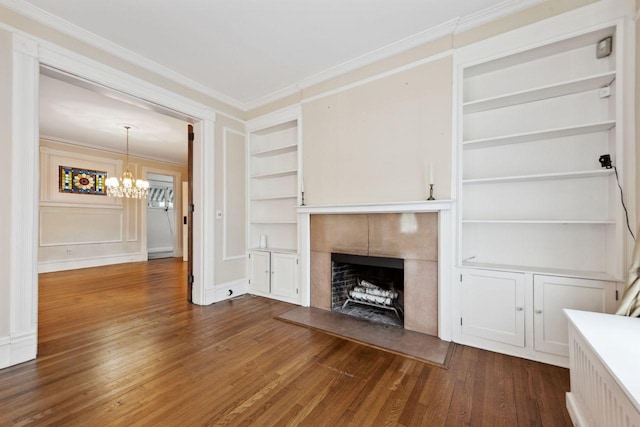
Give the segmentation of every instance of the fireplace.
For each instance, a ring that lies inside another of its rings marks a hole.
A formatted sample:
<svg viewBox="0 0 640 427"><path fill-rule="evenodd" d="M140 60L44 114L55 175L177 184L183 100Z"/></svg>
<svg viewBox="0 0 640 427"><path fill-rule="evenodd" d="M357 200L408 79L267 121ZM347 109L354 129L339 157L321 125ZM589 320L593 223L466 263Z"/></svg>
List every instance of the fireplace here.
<svg viewBox="0 0 640 427"><path fill-rule="evenodd" d="M332 266L331 279L331 310L337 312L373 322L396 326L402 328L404 324L404 260L396 258L365 256L335 253L331 253Z"/></svg>
<svg viewBox="0 0 640 427"><path fill-rule="evenodd" d="M357 283L357 272L376 264L382 259L394 265L378 265L384 273L368 271L364 273L373 282L381 279L377 275L391 275L390 282L394 283L394 292L398 294L398 299L393 306L398 312L398 317L391 308L380 308L388 318L396 317L395 325L405 329L438 336L438 215L431 212L387 213L310 215L310 306L335 312L344 309L359 311L366 305L351 301L345 305L350 291ZM351 281L348 288L334 290L332 283L336 275L342 276L343 282ZM358 267L345 267L341 264L352 264ZM347 256L350 261L344 262L343 256ZM389 291L382 285L380 290ZM394 274L385 269L396 270Z"/></svg>

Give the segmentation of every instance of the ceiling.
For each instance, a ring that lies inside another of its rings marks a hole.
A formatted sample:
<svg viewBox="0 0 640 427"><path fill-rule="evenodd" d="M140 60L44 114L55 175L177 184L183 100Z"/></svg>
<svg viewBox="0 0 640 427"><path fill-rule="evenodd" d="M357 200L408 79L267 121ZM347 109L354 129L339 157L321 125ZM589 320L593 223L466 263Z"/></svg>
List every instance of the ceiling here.
<svg viewBox="0 0 640 427"><path fill-rule="evenodd" d="M40 101L39 122L41 138L64 142L119 153L126 153L126 137L125 124L131 126L129 133L130 155L139 157L184 165L187 163L187 122L151 110L139 102L138 105L108 96L98 91L99 87L92 87L91 90L41 74L40 81Z"/></svg>
<svg viewBox="0 0 640 427"><path fill-rule="evenodd" d="M252 0L166 0L142 1L120 0L99 1L75 0L10 0L12 7L50 24L54 21L56 28L82 36L96 45L111 47L135 62L146 62L147 67L188 84L244 110L289 93L314 78L322 78L366 63L428 40L444 25L452 31L456 24L472 17L486 17L492 11L530 5L537 0Z"/></svg>

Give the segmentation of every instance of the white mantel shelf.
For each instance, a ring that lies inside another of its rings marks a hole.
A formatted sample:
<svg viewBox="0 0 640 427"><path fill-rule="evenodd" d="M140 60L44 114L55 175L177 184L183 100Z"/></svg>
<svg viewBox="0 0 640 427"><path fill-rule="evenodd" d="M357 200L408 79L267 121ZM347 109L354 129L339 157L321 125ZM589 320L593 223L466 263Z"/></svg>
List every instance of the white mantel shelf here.
<svg viewBox="0 0 640 427"><path fill-rule="evenodd" d="M297 211L301 214L347 214L351 213L355 214L376 213L400 213L423 212L434 212L450 210L454 200L436 200L434 201L420 201L398 202L360 204L338 205L312 205L298 206Z"/></svg>

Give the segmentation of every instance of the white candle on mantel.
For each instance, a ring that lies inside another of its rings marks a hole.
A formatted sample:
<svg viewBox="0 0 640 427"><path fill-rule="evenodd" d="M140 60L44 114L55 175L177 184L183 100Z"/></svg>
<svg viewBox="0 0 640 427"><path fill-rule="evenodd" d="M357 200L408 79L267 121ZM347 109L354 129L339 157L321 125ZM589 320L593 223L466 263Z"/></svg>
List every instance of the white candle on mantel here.
<svg viewBox="0 0 640 427"><path fill-rule="evenodd" d="M301 176L300 183L300 190L303 194L304 190L304 181L302 177Z"/></svg>
<svg viewBox="0 0 640 427"><path fill-rule="evenodd" d="M430 175L429 184L434 184L433 171L433 162L431 162L430 165Z"/></svg>

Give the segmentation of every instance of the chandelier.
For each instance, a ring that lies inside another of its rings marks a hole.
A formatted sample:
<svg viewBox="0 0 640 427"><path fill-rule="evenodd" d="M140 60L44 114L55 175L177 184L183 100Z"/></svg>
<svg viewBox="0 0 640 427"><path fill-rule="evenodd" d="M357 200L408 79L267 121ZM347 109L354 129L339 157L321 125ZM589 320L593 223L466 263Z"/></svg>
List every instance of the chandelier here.
<svg viewBox="0 0 640 427"><path fill-rule="evenodd" d="M149 182L140 179L136 179L129 169L129 132L130 126L123 126L126 130L126 169L121 178L113 177L106 178L105 184L107 188L107 195L111 197L124 197L129 198L142 199L147 196L149 189Z"/></svg>

